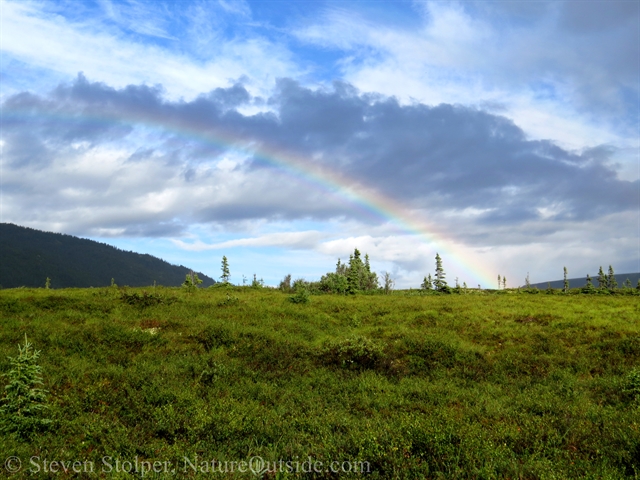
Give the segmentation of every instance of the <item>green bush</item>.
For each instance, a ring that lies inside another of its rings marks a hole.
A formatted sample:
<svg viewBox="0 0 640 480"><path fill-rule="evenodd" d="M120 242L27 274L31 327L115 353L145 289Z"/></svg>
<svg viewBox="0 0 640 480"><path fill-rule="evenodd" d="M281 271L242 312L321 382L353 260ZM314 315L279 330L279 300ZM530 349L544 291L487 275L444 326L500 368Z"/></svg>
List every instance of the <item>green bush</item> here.
<svg viewBox="0 0 640 480"><path fill-rule="evenodd" d="M206 351L210 351L212 349L222 347L228 347L234 343L234 338L231 332L226 328L222 326L216 326L212 325L207 327L203 330L192 337L203 346Z"/></svg>
<svg viewBox="0 0 640 480"><path fill-rule="evenodd" d="M289 301L293 303L300 304L304 304L309 303L310 299L310 295L306 283L303 279L299 279L294 282L295 295L289 297Z"/></svg>
<svg viewBox="0 0 640 480"><path fill-rule="evenodd" d="M380 367L385 357L384 351L380 345L372 340L358 335L344 339L325 343L320 354L324 364L338 366L342 368L358 370L367 369L375 369Z"/></svg>
<svg viewBox="0 0 640 480"><path fill-rule="evenodd" d="M640 402L640 368L636 367L626 376L623 388L623 393L629 398L633 401L637 401Z"/></svg>
<svg viewBox="0 0 640 480"><path fill-rule="evenodd" d="M226 297L226 298L218 303L219 308L220 307L224 307L238 305L240 301L238 297L232 296L234 297L230 296L227 292ZM222 284L216 284L219 285L224 285Z"/></svg>
<svg viewBox="0 0 640 480"><path fill-rule="evenodd" d="M130 293L124 292L121 294L120 299L125 303L132 306L136 306L140 308L145 308L158 305L165 303L165 299L161 295L152 293L150 294L145 291L141 295L134 293L128 294ZM172 303L170 300L168 303Z"/></svg>

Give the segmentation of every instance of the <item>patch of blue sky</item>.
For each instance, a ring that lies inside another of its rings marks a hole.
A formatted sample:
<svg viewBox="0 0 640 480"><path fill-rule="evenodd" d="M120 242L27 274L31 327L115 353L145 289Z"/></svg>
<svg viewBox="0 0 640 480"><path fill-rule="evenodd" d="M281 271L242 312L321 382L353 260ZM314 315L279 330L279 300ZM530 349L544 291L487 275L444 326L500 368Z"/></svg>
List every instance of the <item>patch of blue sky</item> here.
<svg viewBox="0 0 640 480"><path fill-rule="evenodd" d="M409 30L422 27L424 20L423 18L424 10L419 3L412 0L396 0L392 1L384 0L354 0L338 1L334 0L325 2L326 8L333 8L347 10L357 11L362 18L372 23L387 26L394 26Z"/></svg>
<svg viewBox="0 0 640 480"><path fill-rule="evenodd" d="M528 83L533 93L535 99L540 100L562 100L562 97L559 93L556 86L553 82L545 80L540 80Z"/></svg>
<svg viewBox="0 0 640 480"><path fill-rule="evenodd" d="M0 63L0 100L12 95L24 91L38 92L49 91L56 85L69 80L68 75L43 67L30 64L3 53Z"/></svg>
<svg viewBox="0 0 640 480"><path fill-rule="evenodd" d="M640 95L637 89L622 85L619 88L619 94L621 110L621 115L614 117L616 129L626 132L628 136L635 136L637 142L640 132ZM640 75L638 81L640 85Z"/></svg>
<svg viewBox="0 0 640 480"><path fill-rule="evenodd" d="M250 282L255 272L258 279L262 278L267 285L276 286L285 275L292 274L294 279L302 277L308 280L317 280L325 273L334 269L337 259L308 249L291 249L287 247L270 246L264 247L243 245L201 250L186 250L167 238L114 238L90 237L90 239L113 246L126 251L143 252L162 259L172 264L186 266L218 280L220 275L220 267L222 256L226 256L229 261L231 273L231 282L242 286L243 276Z"/></svg>

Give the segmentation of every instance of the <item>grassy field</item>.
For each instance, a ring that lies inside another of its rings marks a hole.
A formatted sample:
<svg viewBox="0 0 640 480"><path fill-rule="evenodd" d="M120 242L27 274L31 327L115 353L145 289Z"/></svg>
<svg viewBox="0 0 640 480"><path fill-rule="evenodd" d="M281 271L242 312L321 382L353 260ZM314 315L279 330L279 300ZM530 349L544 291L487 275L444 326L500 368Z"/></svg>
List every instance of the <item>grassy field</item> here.
<svg viewBox="0 0 640 480"><path fill-rule="evenodd" d="M527 478L636 478L640 477L640 305L637 296L486 294L423 296L407 292L369 296L312 296L309 304L293 304L279 291L236 287L208 289L189 294L179 289L120 289L17 289L0 291L0 372L7 373L25 335L41 353L39 360L49 398L52 428L28 438L6 433L0 439L1 460L14 455L22 462L18 472L15 458L0 473L1 478L187 478ZM258 476L244 463L253 458L252 469L269 468Z"/></svg>

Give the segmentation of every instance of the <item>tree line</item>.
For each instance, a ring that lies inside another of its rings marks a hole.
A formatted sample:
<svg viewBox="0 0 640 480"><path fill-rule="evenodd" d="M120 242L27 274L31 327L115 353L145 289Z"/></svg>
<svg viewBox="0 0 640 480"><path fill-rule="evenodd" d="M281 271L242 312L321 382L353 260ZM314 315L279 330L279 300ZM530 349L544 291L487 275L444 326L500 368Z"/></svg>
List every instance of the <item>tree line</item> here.
<svg viewBox="0 0 640 480"><path fill-rule="evenodd" d="M371 268L369 254L363 256L357 247L349 257L348 263L343 263L339 258L334 270L323 275L319 281L308 281L302 278L292 280L291 273L285 276L277 288L286 293L298 293L294 302L306 302L309 294L337 294L346 295L382 293L388 294L393 291L395 282L389 272L385 272L379 277ZM498 289L482 289L481 285L470 288L466 282L460 283L457 277L453 287L448 284L442 258L436 252L434 276L430 273L424 277L418 291L423 294L462 294L482 291L488 293L530 293L534 294L544 292L548 294L564 293L569 294L640 294L640 278L634 289L629 278L619 288L612 265L606 274L601 266L597 277L598 287L594 286L590 276L586 275L586 286L579 288L570 289L567 267L563 267L564 278L563 287L559 289L551 288L551 284L543 291L531 285L528 273L523 287L507 288L507 280L505 275L497 275ZM219 282L211 287L229 286L230 271L227 257L223 256L221 266L222 273ZM250 287L263 288L265 283L254 274ZM184 286L190 287L194 284L193 274L187 276ZM245 277L242 285L246 285Z"/></svg>

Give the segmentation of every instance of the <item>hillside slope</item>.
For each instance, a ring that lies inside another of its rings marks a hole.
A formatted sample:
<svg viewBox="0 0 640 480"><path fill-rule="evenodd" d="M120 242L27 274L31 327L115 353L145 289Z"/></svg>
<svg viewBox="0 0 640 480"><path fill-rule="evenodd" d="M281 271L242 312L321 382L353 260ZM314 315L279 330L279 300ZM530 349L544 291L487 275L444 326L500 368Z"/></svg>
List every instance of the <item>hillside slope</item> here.
<svg viewBox="0 0 640 480"><path fill-rule="evenodd" d="M113 278L118 285L145 286L153 285L154 281L159 285L176 286L181 284L190 270L183 266L176 266L150 255L124 251L105 244L64 234L45 232L12 224L2 223L0 227L0 284L2 288L31 287L43 287L48 276L51 280L51 287L55 288L108 286ZM216 282L212 279L198 272L199 278L203 280L203 286L208 286Z"/></svg>

